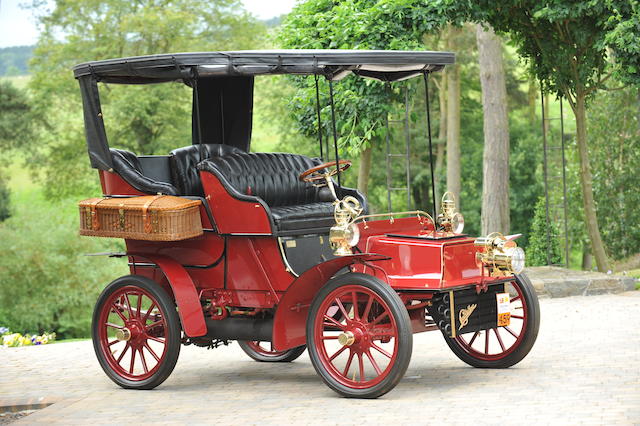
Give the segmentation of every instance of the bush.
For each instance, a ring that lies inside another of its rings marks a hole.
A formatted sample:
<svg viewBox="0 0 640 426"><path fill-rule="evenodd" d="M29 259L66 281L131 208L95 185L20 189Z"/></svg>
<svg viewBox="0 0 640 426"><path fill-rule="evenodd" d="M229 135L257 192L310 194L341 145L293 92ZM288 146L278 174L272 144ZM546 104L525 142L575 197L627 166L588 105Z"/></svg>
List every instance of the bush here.
<svg viewBox="0 0 640 426"><path fill-rule="evenodd" d="M536 266L547 265L548 245L546 219L546 209L544 197L540 197L536 205L532 225L529 234L529 242L526 253L528 266ZM558 264L562 262L561 252L558 235L559 235L557 224L551 222L550 227L550 233L551 253L550 260L551 264Z"/></svg>
<svg viewBox="0 0 640 426"><path fill-rule="evenodd" d="M20 333L41 333L45 331L55 331L59 338L86 337L90 335L90 325L93 306L102 288L111 280L127 273L126 265L122 261L101 257L87 257L82 253L117 250L121 250L119 241L78 236L78 214L75 200L69 200L53 204L42 199L40 195L15 204L15 214L0 226L0 248L3 254L0 258L0 324Z"/></svg>

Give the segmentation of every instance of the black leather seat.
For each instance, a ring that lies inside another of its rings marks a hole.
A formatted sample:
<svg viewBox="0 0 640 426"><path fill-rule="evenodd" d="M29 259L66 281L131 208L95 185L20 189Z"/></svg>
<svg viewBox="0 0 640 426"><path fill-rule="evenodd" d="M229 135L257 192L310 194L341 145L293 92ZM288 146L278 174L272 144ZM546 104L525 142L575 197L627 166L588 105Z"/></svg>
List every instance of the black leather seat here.
<svg viewBox="0 0 640 426"><path fill-rule="evenodd" d="M128 151L116 149L110 149L112 157L114 171L120 175L124 180L137 190L144 193L151 194L180 195L178 189L173 185L169 183L157 181L142 174L142 168L139 159L135 154Z"/></svg>
<svg viewBox="0 0 640 426"><path fill-rule="evenodd" d="M219 144L204 144L200 145L192 145L176 149L170 152L171 171L172 179L180 194L186 196L193 196L204 197L204 192L198 171L196 167L202 160L225 155L245 152L238 148L231 146Z"/></svg>
<svg viewBox="0 0 640 426"><path fill-rule="evenodd" d="M255 196L266 203L277 233L288 234L305 232L325 232L334 224L332 199L329 193L299 179L299 175L310 168L320 164L320 160L301 155L281 153L237 153L205 160L198 165L198 169L212 173L217 176L232 196L242 200L255 201ZM363 196L356 190L348 188L337 188L339 196L352 195L359 199L366 210L366 202Z"/></svg>

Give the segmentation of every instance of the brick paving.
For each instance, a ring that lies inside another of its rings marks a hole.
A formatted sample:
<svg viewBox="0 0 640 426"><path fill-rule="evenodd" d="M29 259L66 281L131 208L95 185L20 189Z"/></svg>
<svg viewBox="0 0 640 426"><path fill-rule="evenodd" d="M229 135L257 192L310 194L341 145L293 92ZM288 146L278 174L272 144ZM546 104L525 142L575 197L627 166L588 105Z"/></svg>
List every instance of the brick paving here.
<svg viewBox="0 0 640 426"><path fill-rule="evenodd" d="M538 341L529 356L517 366L504 370L481 370L466 366L451 353L438 333L416 334L412 360L406 376L394 391L377 400L354 400L341 398L328 389L317 376L306 354L290 365L252 362L235 344L210 351L195 347L183 347L176 369L165 383L153 391L128 391L119 388L106 377L96 361L90 341L55 344L41 347L0 348L0 406L55 403L21 419L16 423L111 424L185 423L198 424L280 424L301 423L324 424L425 424L556 424L640 424L640 291L610 295L541 300L542 320Z"/></svg>

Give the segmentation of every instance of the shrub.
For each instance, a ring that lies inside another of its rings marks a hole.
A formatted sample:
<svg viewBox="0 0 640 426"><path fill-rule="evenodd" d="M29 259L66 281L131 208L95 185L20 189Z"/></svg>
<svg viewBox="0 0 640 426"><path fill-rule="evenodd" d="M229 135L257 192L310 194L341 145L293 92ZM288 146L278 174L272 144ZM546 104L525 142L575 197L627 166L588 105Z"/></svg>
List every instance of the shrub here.
<svg viewBox="0 0 640 426"><path fill-rule="evenodd" d="M0 323L18 333L41 333L45 331L55 331L59 338L86 337L90 335L90 325L93 306L99 293L106 283L127 272L124 262L102 257L86 257L84 253L121 250L119 241L78 236L78 214L75 199L54 203L45 202L38 193L26 202L16 203L15 215L0 225Z"/></svg>
<svg viewBox="0 0 640 426"><path fill-rule="evenodd" d="M10 203L10 192L1 173L0 176L0 222L3 222L11 216Z"/></svg>
<svg viewBox="0 0 640 426"><path fill-rule="evenodd" d="M547 265L548 245L547 235L546 212L545 199L541 196L536 205L533 219L531 229L529 233L529 242L526 253L527 257L527 265L534 266ZM551 264L558 264L562 262L561 252L560 248L558 226L552 222L550 224L550 260Z"/></svg>

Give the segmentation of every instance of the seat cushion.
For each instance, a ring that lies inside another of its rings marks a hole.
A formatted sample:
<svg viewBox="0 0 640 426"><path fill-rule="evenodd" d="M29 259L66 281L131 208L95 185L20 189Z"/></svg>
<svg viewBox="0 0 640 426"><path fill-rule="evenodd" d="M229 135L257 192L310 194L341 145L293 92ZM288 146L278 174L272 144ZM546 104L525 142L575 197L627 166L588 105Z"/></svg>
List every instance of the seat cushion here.
<svg viewBox="0 0 640 426"><path fill-rule="evenodd" d="M219 144L203 144L201 145L193 145L180 148L174 150L170 152L171 172L173 181L181 195L188 196L196 196L203 197L204 193L198 170L195 166L203 160L235 153L242 153L243 151L238 148L231 146Z"/></svg>
<svg viewBox="0 0 640 426"><path fill-rule="evenodd" d="M281 231L288 231L314 229L320 228L327 229L334 225L335 222L333 213L334 211L333 203L329 202L318 202L307 204L275 207L271 208L271 213L277 228Z"/></svg>
<svg viewBox="0 0 640 426"><path fill-rule="evenodd" d="M308 183L299 180L299 175L310 168L318 165L320 161L302 155L283 153L240 153L211 158L207 161L207 165L203 164L199 167L204 170L211 166L220 172L236 190L242 194L257 196L266 202L269 207L290 206L314 203L318 201L318 188Z"/></svg>
<svg viewBox="0 0 640 426"><path fill-rule="evenodd" d="M156 194L179 195L176 187L170 183L160 182L143 175L141 165L137 156L132 152L116 149L110 149L113 162L114 171L119 174L122 178L134 188L139 191L148 194Z"/></svg>

